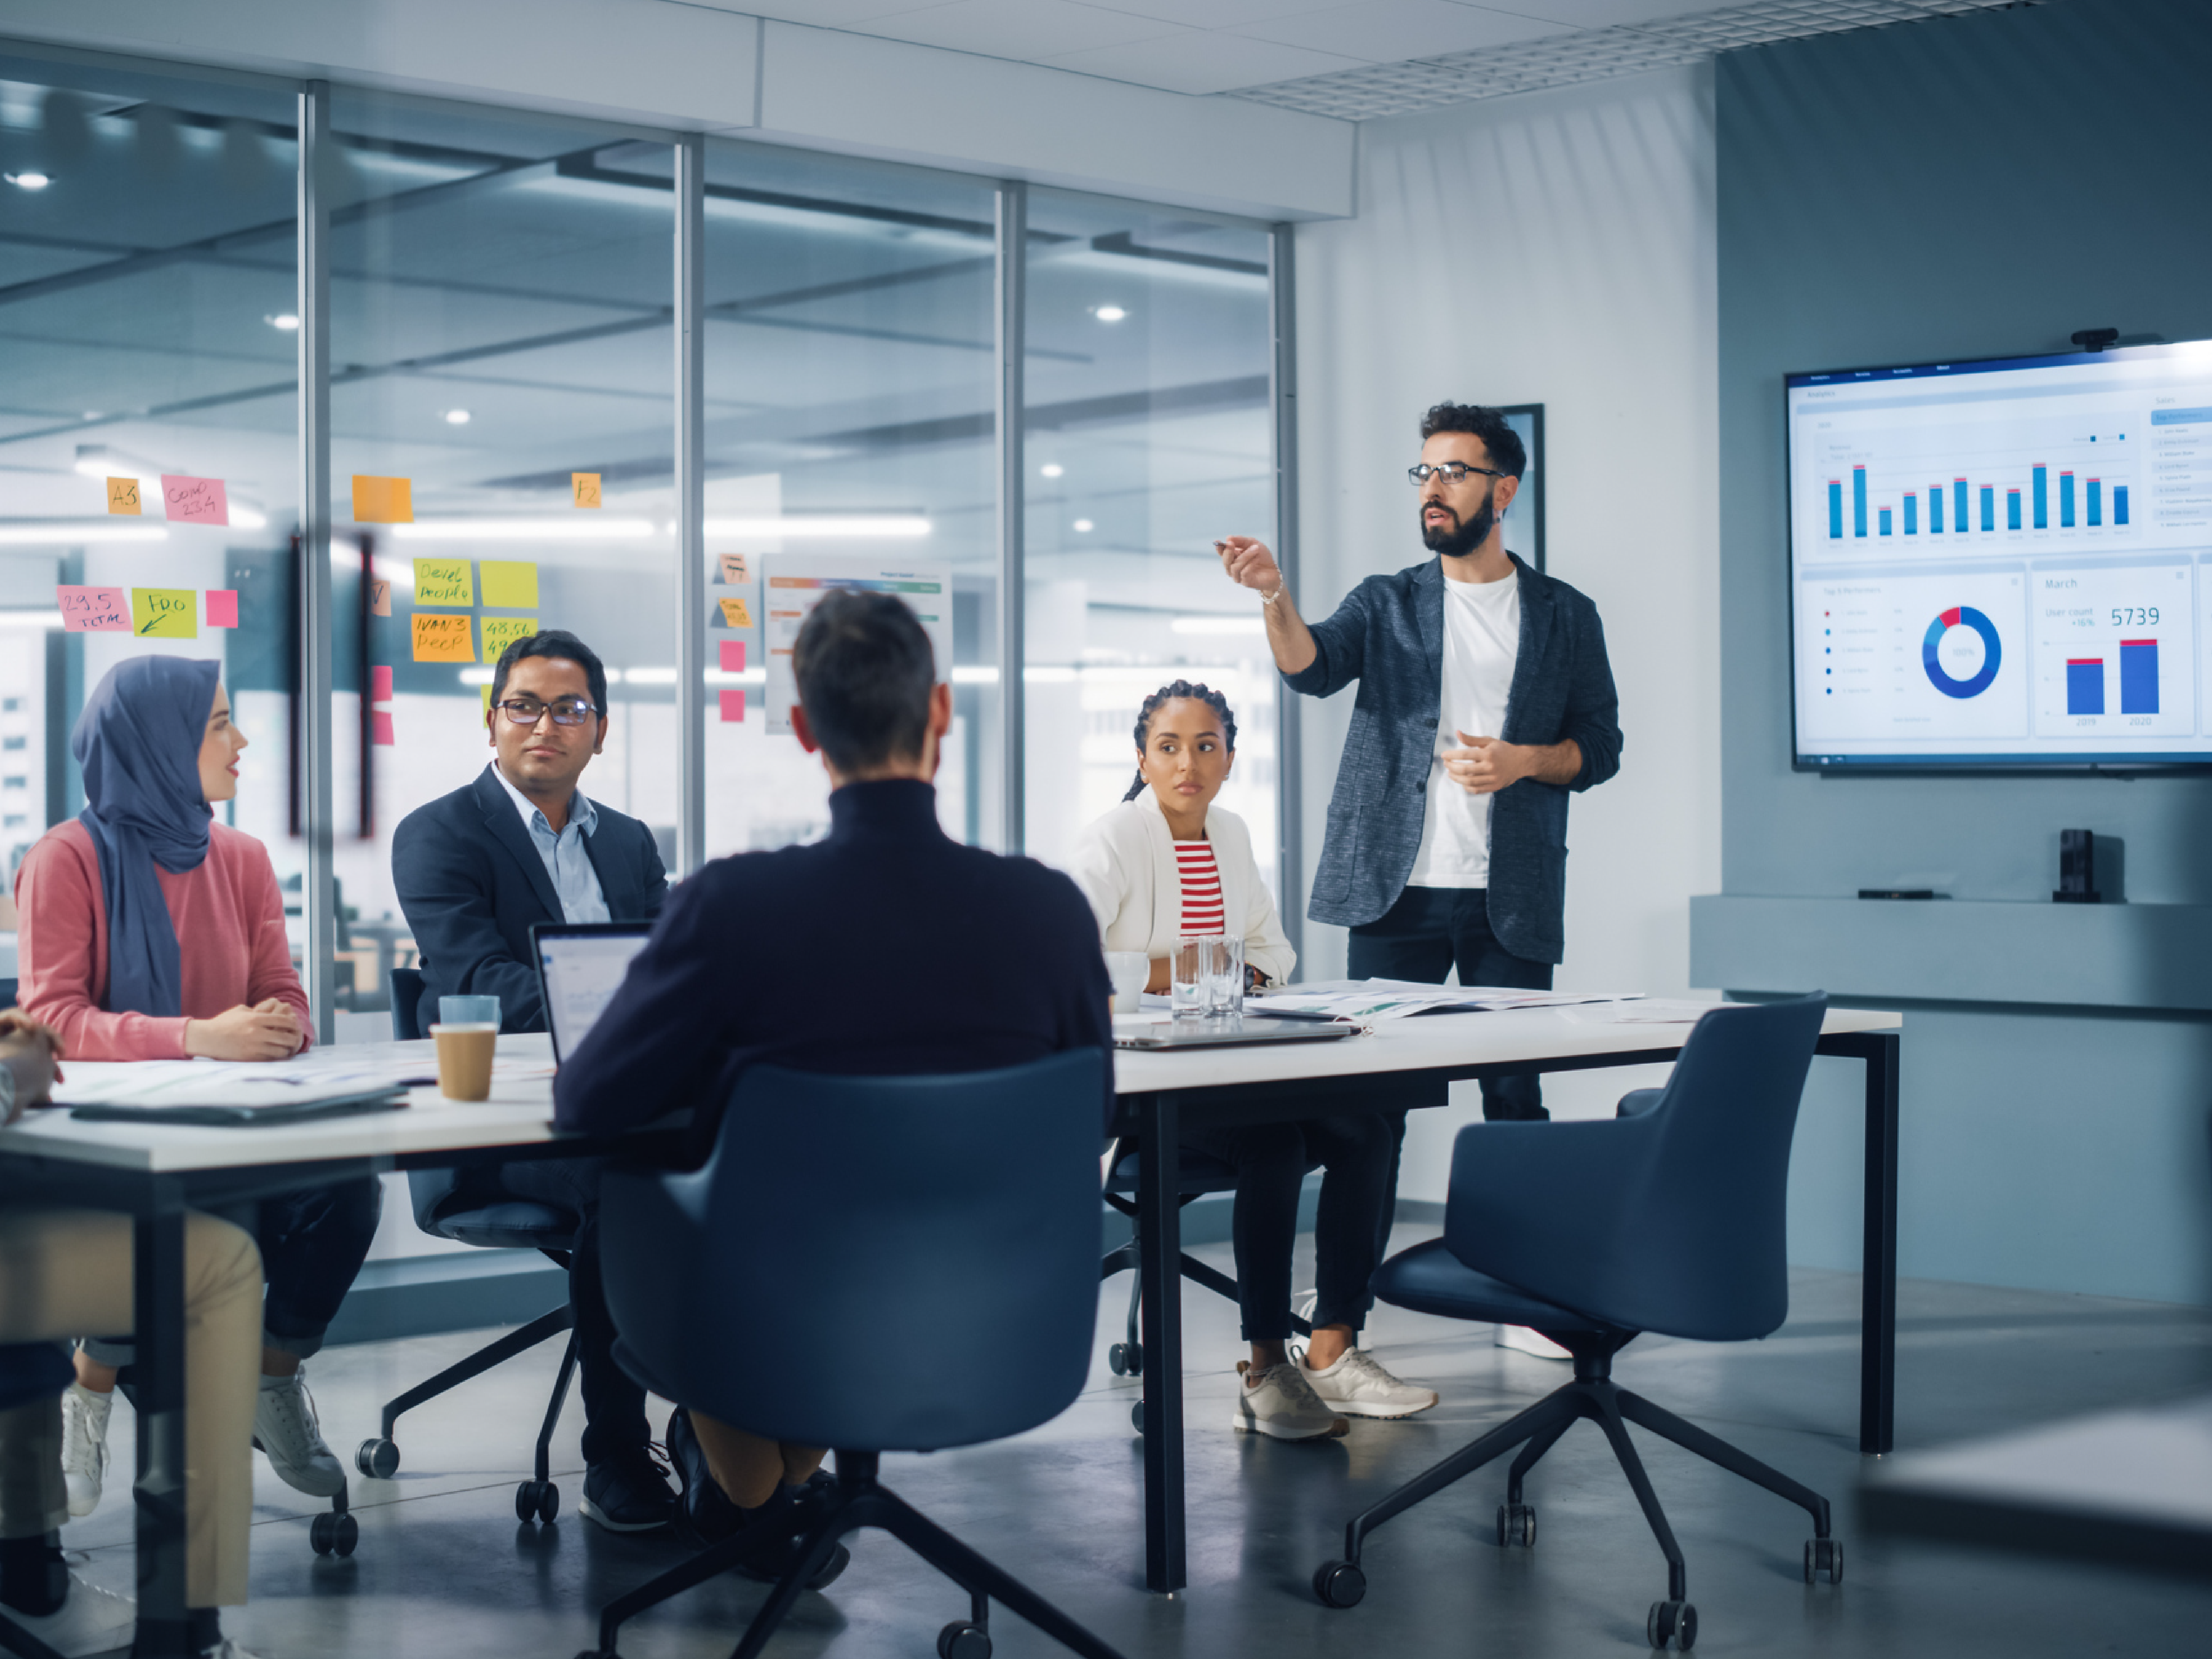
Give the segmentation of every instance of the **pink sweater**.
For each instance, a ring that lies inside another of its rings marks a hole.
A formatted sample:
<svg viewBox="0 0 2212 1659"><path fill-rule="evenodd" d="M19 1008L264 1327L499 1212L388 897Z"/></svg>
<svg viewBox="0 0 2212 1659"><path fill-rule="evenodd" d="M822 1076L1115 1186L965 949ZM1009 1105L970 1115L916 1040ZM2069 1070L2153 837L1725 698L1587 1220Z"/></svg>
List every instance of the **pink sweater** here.
<svg viewBox="0 0 2212 1659"><path fill-rule="evenodd" d="M19 915L19 1004L27 1013L59 1031L66 1058L100 1061L185 1058L185 1024L275 996L293 1007L302 1032L313 1039L307 999L290 960L280 894L267 851L257 839L217 823L210 826L210 854L197 869L184 874L155 869L180 945L182 1015L173 1018L102 1010L108 975L108 928L97 854L91 836L80 822L73 818L49 830L26 854L15 881Z"/></svg>

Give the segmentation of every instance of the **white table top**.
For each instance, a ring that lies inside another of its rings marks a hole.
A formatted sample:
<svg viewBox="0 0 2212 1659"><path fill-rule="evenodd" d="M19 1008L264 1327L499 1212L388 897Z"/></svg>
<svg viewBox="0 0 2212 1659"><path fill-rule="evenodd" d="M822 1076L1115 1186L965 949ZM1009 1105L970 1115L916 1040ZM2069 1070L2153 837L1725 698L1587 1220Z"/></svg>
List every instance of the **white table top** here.
<svg viewBox="0 0 2212 1659"><path fill-rule="evenodd" d="M552 1140L550 1074L495 1081L489 1101L473 1104L447 1101L432 1086L411 1090L407 1109L261 1127L82 1121L61 1109L33 1111L0 1133L0 1156L22 1152L150 1174L532 1145ZM1373 1033L1331 1042L1170 1052L1115 1051L1116 1091L1124 1093L1592 1056L1680 1048L1690 1024L1607 1024L1568 1018L1570 1010L1537 1010L1424 1016L1379 1024ZM434 1071L432 1043L349 1044L324 1051L334 1064L390 1065L426 1075ZM1903 1021L1896 1013L1831 1009L1823 1035L1897 1030ZM550 1065L549 1037L501 1036L497 1048L502 1062Z"/></svg>

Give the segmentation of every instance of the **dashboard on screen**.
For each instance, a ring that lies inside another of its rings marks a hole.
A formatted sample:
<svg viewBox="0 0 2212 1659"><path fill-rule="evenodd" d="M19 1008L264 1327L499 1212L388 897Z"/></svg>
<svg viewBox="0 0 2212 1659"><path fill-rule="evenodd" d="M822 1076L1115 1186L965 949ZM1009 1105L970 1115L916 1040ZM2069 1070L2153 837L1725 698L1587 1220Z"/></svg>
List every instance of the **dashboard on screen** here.
<svg viewBox="0 0 2212 1659"><path fill-rule="evenodd" d="M2053 356L1788 375L1786 386L1796 763L1810 768L2144 767L2212 764L2212 672L2204 647L2212 622L2212 341Z"/></svg>

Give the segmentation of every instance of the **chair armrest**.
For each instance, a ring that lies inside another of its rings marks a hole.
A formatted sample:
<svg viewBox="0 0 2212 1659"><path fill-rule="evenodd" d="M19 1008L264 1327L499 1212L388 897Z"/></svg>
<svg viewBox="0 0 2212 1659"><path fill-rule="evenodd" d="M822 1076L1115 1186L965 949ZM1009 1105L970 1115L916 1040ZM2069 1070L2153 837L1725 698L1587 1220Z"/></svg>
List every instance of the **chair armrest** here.
<svg viewBox="0 0 2212 1659"><path fill-rule="evenodd" d="M1465 1265L1527 1291L1576 1306L1576 1288L1601 1282L1634 1242L1621 1237L1622 1218L1647 1212L1643 1188L1652 1178L1660 1121L1649 1111L1614 1120L1470 1124L1455 1139L1444 1235L1446 1247Z"/></svg>
<svg viewBox="0 0 2212 1659"><path fill-rule="evenodd" d="M1656 1107L1666 1091L1663 1086L1632 1091L1624 1095L1617 1104L1616 1118L1626 1118L1642 1115Z"/></svg>

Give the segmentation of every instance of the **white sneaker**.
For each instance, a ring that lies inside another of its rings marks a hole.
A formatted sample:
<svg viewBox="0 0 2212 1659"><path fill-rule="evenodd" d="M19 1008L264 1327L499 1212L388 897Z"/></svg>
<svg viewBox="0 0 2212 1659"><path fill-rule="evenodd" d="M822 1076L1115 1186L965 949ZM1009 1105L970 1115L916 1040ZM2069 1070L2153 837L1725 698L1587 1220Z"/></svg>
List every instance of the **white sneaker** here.
<svg viewBox="0 0 2212 1659"><path fill-rule="evenodd" d="M108 1455L106 1440L115 1395L90 1390L73 1380L63 1396L63 1463L69 1515L80 1518L94 1512L100 1500Z"/></svg>
<svg viewBox="0 0 2212 1659"><path fill-rule="evenodd" d="M1237 1362L1239 1382L1233 1426L1237 1430L1292 1441L1341 1437L1348 1433L1349 1423L1322 1403L1298 1366L1289 1362L1272 1366L1261 1374L1256 1383L1249 1382L1250 1362Z"/></svg>
<svg viewBox="0 0 2212 1659"><path fill-rule="evenodd" d="M260 1377L253 1429L253 1444L267 1455L272 1468L288 1485L311 1496L327 1498L346 1490L344 1471L320 1435L313 1401L305 1387L304 1370L290 1377Z"/></svg>
<svg viewBox="0 0 2212 1659"><path fill-rule="evenodd" d="M1571 1351L1531 1328L1499 1324L1496 1328L1495 1346L1545 1359L1568 1360L1573 1358Z"/></svg>
<svg viewBox="0 0 2212 1659"><path fill-rule="evenodd" d="M231 1638L226 1637L216 1646L201 1650L198 1659L258 1659L257 1656L240 1647Z"/></svg>
<svg viewBox="0 0 2212 1659"><path fill-rule="evenodd" d="M33 1617L9 1607L5 1615L17 1626L66 1659L113 1651L131 1646L136 1630L136 1601L96 1586L72 1570L66 1597L62 1607L51 1614Z"/></svg>
<svg viewBox="0 0 2212 1659"><path fill-rule="evenodd" d="M1293 1350L1298 1370L1317 1399L1328 1407L1349 1415L1388 1419L1405 1418L1434 1407L1440 1399L1437 1392L1407 1383L1389 1373L1366 1351L1352 1347L1327 1369L1315 1370L1307 1365L1302 1351Z"/></svg>

